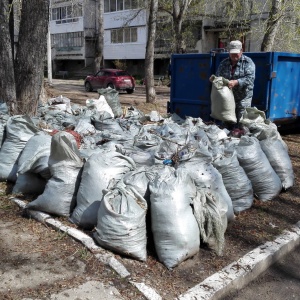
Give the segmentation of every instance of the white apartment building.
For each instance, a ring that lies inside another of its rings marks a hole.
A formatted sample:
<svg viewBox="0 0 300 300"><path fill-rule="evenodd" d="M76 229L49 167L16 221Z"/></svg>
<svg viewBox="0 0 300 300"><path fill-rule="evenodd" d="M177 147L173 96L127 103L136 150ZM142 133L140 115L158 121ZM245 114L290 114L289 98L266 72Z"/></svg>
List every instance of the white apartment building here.
<svg viewBox="0 0 300 300"><path fill-rule="evenodd" d="M77 75L83 77L87 74L94 72L95 47L98 35L98 13L99 0L51 0L50 26L53 69L54 74L58 71L68 71L72 76ZM144 0L104 0L104 44L103 67L116 67L118 63L128 70L131 74L143 77L147 37L147 17L148 12L144 9L140 9L139 4L144 5ZM190 52L209 53L211 49L225 47L230 40L238 37L243 43L244 51L259 51L262 36L254 36L255 28L261 27L261 20L267 18L269 11L261 12L260 19L254 14L246 23L243 19L232 22L230 31L221 17L217 19L200 17L195 26L194 34L196 38L187 46L186 51ZM165 47L166 39L158 39L155 51L154 73L158 75L166 74L171 53L169 45ZM163 25L159 22L157 26L158 34ZM255 1L259 4L261 0Z"/></svg>

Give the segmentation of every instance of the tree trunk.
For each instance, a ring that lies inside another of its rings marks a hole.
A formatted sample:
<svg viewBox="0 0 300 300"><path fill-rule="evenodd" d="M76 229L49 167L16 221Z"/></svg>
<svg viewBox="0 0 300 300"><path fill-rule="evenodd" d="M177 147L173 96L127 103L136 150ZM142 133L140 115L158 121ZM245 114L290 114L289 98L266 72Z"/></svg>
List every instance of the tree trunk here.
<svg viewBox="0 0 300 300"><path fill-rule="evenodd" d="M46 57L47 34L49 18L49 0L27 0L22 2L22 12L20 24L19 39L16 56L15 67L15 76L17 101L16 114L25 114L32 116L36 114L39 97L43 85L44 73L44 61Z"/></svg>
<svg viewBox="0 0 300 300"><path fill-rule="evenodd" d="M282 13L283 3L284 5L284 0L272 0L272 5L271 9L267 23L267 27L265 33L261 47L261 51L263 52L267 52L272 51L273 46L276 35L277 32L283 15Z"/></svg>
<svg viewBox="0 0 300 300"><path fill-rule="evenodd" d="M181 1L177 0L173 0L173 13L172 15L173 19L173 23L175 35L175 49L176 53L184 53L186 50L185 42L184 42L182 34L182 25L184 17L189 6L191 2L191 0L185 0Z"/></svg>
<svg viewBox="0 0 300 300"><path fill-rule="evenodd" d="M13 57L12 46L10 35L9 22L9 10L10 8L8 0L0 0L0 42L0 56L1 60L0 77L0 102L6 102L9 109L10 113L13 113L16 100L15 82L14 75Z"/></svg>
<svg viewBox="0 0 300 300"><path fill-rule="evenodd" d="M98 11L98 31L97 29L98 35L96 47L95 67L95 72L97 72L101 67L102 62L103 58L104 42L104 23L103 19L104 7L104 0L100 0L99 2Z"/></svg>
<svg viewBox="0 0 300 300"><path fill-rule="evenodd" d="M158 0L151 0L150 3L150 7L148 23L148 34L146 50L145 65L146 92L146 103L154 103L156 99L156 94L154 86L154 51L156 31L157 18L158 4Z"/></svg>

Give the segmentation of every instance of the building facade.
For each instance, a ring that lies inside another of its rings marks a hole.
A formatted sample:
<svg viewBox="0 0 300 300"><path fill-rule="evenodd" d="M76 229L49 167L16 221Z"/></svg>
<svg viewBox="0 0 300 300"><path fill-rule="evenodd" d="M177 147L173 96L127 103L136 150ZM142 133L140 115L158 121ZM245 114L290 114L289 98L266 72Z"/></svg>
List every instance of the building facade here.
<svg viewBox="0 0 300 300"><path fill-rule="evenodd" d="M95 50L99 31L99 0L51 0L50 24L51 42L51 52L54 74L60 71L66 71L81 78L94 71ZM137 0L104 0L104 12L103 16L104 28L104 40L103 67L115 67L126 69L135 76L143 77L147 38L147 28L148 10L141 8L145 1ZM219 4L218 8L212 11L212 6L208 6L204 16L199 16L194 25L193 31L194 37L186 47L185 52L192 53L209 53L212 49L225 48L231 39L240 39L243 44L243 51L259 52L263 36L262 26L269 14L268 8L264 6L260 7L264 1L259 0L253 1L243 0L243 9L241 14L236 16L234 20L229 25L225 14L232 9L232 1L225 1ZM171 47L168 43L168 33L161 39L159 35L168 21L167 17L163 15L158 19L157 30L158 35L155 48L154 75L166 75L171 55ZM257 4L256 10L261 13L257 14L253 8L253 3Z"/></svg>

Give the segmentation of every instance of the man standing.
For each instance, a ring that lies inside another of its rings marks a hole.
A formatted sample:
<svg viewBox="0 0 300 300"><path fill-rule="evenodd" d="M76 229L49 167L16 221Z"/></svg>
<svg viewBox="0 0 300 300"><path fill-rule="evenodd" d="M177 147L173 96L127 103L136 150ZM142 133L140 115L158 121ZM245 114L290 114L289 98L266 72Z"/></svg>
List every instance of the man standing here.
<svg viewBox="0 0 300 300"><path fill-rule="evenodd" d="M255 65L251 58L243 55L242 44L240 41L236 40L237 41L231 41L229 45L229 57L223 60L220 64L216 73L216 76L220 76L225 78L229 80L228 86L233 92L236 104L236 115L238 124L246 108L251 106L252 99L253 95L254 81L255 77Z"/></svg>

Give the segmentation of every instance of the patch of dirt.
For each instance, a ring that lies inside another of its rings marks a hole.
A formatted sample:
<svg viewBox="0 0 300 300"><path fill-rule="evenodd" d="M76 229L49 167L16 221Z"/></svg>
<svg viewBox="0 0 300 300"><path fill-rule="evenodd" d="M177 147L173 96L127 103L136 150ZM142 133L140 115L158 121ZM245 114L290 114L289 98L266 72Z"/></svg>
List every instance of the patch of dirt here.
<svg viewBox="0 0 300 300"><path fill-rule="evenodd" d="M0 220L16 222L16 230L22 230L39 236L39 243L36 247L44 252L45 259L50 260L55 258L64 259L72 253L76 258L84 261L87 265L85 277L106 282L113 282L125 299L136 300L145 299L129 284L129 280L145 283L156 290L165 300L170 300L185 292L211 275L265 242L271 241L285 229L289 229L300 220L300 192L299 188L300 178L300 133L283 135L283 139L288 145L295 175L295 185L287 191L282 193L274 200L266 202L255 200L252 207L236 216L235 220L229 224L225 236L225 246L222 256L217 256L213 249L202 245L198 254L194 257L182 263L172 270L168 270L157 258L153 246L149 245L148 250L148 258L146 262L141 262L121 256L115 255L125 266L131 274L129 279L120 279L109 269L94 258L92 254L86 252L82 246L67 236L60 238L57 232L37 222L24 218L21 210L11 203L8 199L10 188L2 182L2 189L7 189L0 198ZM75 84L68 88L65 83L59 83L47 89L54 97L61 95L68 97L75 103L84 104L87 98L97 97L98 93L86 93L81 85ZM120 102L124 105L133 105L145 112L149 108L145 105L141 87L132 95L120 94ZM50 286L42 286L34 291L20 291L19 295L7 293L3 299L18 299L24 296L37 296L42 297L43 293L48 293L59 288L54 284ZM168 88L164 87L161 92L161 99L157 100L160 113L166 113L164 109L168 98ZM71 287L82 280L84 276L80 276L74 282L66 281L62 283L67 287ZM68 226L73 226L64 218L58 218ZM0 264L9 257L5 255L0 258Z"/></svg>

